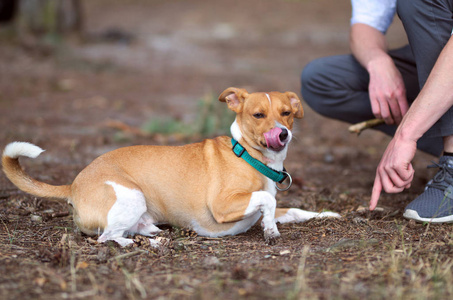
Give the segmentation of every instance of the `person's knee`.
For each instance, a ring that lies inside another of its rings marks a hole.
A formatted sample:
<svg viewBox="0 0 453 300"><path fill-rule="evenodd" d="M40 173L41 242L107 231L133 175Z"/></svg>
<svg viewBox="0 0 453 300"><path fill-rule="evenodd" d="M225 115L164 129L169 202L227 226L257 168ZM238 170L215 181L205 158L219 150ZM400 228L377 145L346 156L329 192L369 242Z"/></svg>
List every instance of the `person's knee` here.
<svg viewBox="0 0 453 300"><path fill-rule="evenodd" d="M398 15L404 23L405 22L413 22L417 17L418 16L417 11L417 4L416 6L413 0L398 0L397 3L397 9Z"/></svg>
<svg viewBox="0 0 453 300"><path fill-rule="evenodd" d="M322 72L319 71L322 69L322 59L317 59L308 63L304 68L301 75L301 79L302 87L306 87L311 88L313 87L313 83L318 82L322 73Z"/></svg>
<svg viewBox="0 0 453 300"><path fill-rule="evenodd" d="M330 117L335 117L340 107L344 107L344 103L350 103L351 98L358 96L357 91L366 90L368 87L368 82L365 78L368 74L352 55L338 55L336 56L330 56L317 59L310 62L304 69L301 76L301 94L306 103L315 111L323 115Z"/></svg>

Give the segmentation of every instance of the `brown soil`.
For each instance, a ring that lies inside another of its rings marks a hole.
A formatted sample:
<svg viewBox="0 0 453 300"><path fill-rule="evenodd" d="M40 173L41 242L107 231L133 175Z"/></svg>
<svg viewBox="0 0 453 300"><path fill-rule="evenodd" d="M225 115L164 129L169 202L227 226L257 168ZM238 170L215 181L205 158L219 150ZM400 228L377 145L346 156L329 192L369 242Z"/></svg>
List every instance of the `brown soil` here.
<svg viewBox="0 0 453 300"><path fill-rule="evenodd" d="M295 180L294 187L277 195L278 207L295 207L315 211L329 210L339 212L343 219L313 220L305 223L278 225L282 236L275 246L266 246L259 225L238 236L215 239L200 237L182 229L163 227L166 246L156 251L141 236L134 247L122 248L113 243L101 244L77 231L65 204L39 199L18 191L4 176L0 175L0 299L106 298L110 299L139 298L183 299L292 298L391 298L411 293L415 282L428 287L427 296L452 296L451 291L436 290L437 283L427 270L437 264L451 270L451 264L445 267L453 253L452 225L430 226L409 222L402 217L403 208L419 193L432 174L426 167L432 157L418 152L414 162L416 173L412 189L397 195L382 195L377 212L367 211L376 166L389 138L372 130L358 137L347 133L347 125L320 117L304 105L306 117L297 124L286 166ZM265 0L231 1L224 0L124 1L85 1L87 39L83 42L72 40L58 47L36 45L2 36L0 49L0 146L16 140L32 142L47 150L39 159L22 161L28 172L41 180L54 184L68 184L92 159L107 151L132 144L181 144L198 138L164 137L160 135L143 136L130 129L138 128L153 118L164 116L189 121L194 118L198 100L209 94L218 94L229 86L245 87L250 91L293 91L300 94L299 75L304 65L318 56L348 53L348 29L350 6L348 1L307 0L301 1ZM390 45L398 45L405 38L399 25L390 34ZM125 125L119 129L112 121Z"/></svg>

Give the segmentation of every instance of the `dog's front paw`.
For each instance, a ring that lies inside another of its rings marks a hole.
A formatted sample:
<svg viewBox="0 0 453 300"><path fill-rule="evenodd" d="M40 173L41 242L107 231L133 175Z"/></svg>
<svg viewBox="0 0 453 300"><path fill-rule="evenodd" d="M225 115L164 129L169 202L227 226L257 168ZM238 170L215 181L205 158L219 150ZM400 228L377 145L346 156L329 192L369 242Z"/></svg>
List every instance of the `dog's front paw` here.
<svg viewBox="0 0 453 300"><path fill-rule="evenodd" d="M333 212L326 211L326 212L319 213L316 217L319 218L332 217L337 218L341 218L341 215L337 213Z"/></svg>
<svg viewBox="0 0 453 300"><path fill-rule="evenodd" d="M275 237L265 237L265 243L270 246L273 246L277 244L277 239L278 241L279 236Z"/></svg>
<svg viewBox="0 0 453 300"><path fill-rule="evenodd" d="M271 246L276 244L279 237L280 237L280 233L278 231L276 226L273 228L269 228L264 230L264 236L265 242L267 245L271 245Z"/></svg>

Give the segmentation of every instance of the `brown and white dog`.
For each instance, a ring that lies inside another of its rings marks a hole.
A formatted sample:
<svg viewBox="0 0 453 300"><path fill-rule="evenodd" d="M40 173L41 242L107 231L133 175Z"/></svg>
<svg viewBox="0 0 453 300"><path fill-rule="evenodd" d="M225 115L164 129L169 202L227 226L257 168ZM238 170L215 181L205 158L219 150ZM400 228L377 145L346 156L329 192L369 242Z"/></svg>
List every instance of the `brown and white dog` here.
<svg viewBox="0 0 453 300"><path fill-rule="evenodd" d="M17 159L21 156L35 158L44 150L30 143L16 142L7 145L2 156L3 169L7 176L19 189L39 197L63 199L73 206L73 218L80 230L89 235L99 235L98 242L113 240L124 247L134 241L125 237L127 233L153 236L161 230L155 224L166 223L191 229L203 236L218 237L245 232L261 218L266 242L272 244L279 235L276 223L301 222L314 217L339 217L337 213L328 212L318 213L292 208L288 209L276 208L276 184L233 152L231 138L223 136L197 143L181 146L134 146L117 149L100 156L79 173L71 185L55 186L35 180L23 171ZM248 93L245 89L228 88L219 96L219 100L227 103L228 107L237 114L231 129L232 136L255 159L275 170L282 171L292 133L294 118L303 118L303 111L299 98L293 92Z"/></svg>

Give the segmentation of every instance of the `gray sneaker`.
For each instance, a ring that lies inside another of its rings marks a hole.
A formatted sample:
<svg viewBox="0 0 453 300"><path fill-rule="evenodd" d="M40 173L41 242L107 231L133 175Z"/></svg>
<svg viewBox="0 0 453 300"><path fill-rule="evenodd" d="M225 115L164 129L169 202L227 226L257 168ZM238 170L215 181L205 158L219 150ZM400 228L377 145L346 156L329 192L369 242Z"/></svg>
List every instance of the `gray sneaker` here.
<svg viewBox="0 0 453 300"><path fill-rule="evenodd" d="M440 169L431 181L428 182L425 188L425 191L410 203L406 208L403 216L408 219L412 219L420 222L443 223L448 223L453 222L453 157L449 156L442 156L439 161L439 163L428 167L436 167Z"/></svg>

